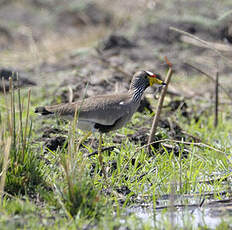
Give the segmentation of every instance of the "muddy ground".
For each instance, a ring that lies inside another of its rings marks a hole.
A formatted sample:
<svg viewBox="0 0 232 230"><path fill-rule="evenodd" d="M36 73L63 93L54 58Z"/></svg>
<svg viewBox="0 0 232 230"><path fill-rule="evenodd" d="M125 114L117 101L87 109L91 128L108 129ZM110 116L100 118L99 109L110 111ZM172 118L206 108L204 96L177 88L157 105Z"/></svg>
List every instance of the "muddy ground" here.
<svg viewBox="0 0 232 230"><path fill-rule="evenodd" d="M133 1L123 5L116 1L112 8L107 5L107 1L71 1L67 4L61 0L57 6L56 1L24 0L26 1L2 1L0 11L0 42L1 56L0 75L5 79L6 91L9 86L8 78L12 75L14 80L19 79L15 87L34 87L37 91L42 87L45 91L45 96L50 99L41 104L53 104L78 100L84 96L89 97L95 95L127 90L133 73L141 69L145 69L155 72L159 72L164 79L167 66L164 60L165 55L173 64L177 81L172 83L169 88L169 102L165 105L166 117L178 110L189 122L193 117L197 121L201 115L208 107L198 108L197 112L190 108L200 98L210 102L214 92L214 83L207 78L203 79L203 83L195 87L188 84L188 79L200 74L189 65L190 64L201 69L214 77L217 69L225 83L229 81L232 68L230 64L231 53L226 50L215 50L203 47L201 43L194 45L182 34L169 29L175 27L214 44L219 43L231 49L232 37L232 17L224 13L230 9L232 4L228 2L218 3L217 8L212 7L208 1L201 2L197 1L144 1L145 5L134 6ZM54 150L65 142L60 130L45 127L39 130L42 136L37 140L45 142L45 146ZM190 138L184 134L178 124L167 119L161 119L160 126L166 130L170 138L181 139ZM149 102L156 100L157 89L150 89L146 91L150 99L144 97L138 112L151 111L155 111L154 104ZM149 133L149 127L141 128L134 125L135 133L129 137L131 141L138 142L145 144ZM227 91L232 91L231 87L228 85ZM146 121L147 125L152 122ZM1 85L0 90L4 90ZM120 143L120 138L116 138Z"/></svg>
<svg viewBox="0 0 232 230"><path fill-rule="evenodd" d="M57 6L55 1L6 1L2 3L0 10L0 30L1 68L0 75L7 80L12 72L14 79L19 78L19 87L28 86L45 87L46 93L50 99L47 103L52 104L77 100L85 96L90 96L118 91L124 91L128 89L131 77L136 70L143 69L161 73L164 78L167 67L164 60L166 55L172 63L179 81L170 85L168 94L179 96L179 98L170 97L171 102L167 106L172 113L181 108L183 116L190 119L194 116L197 120L200 114L195 114L189 109L185 98L191 99L202 98L210 101L214 91L213 82L207 79L203 81L208 83L195 88L187 84L188 79L200 74L187 64L193 65L214 76L217 69L226 82L230 78L231 66L227 63L212 49L204 48L199 45L192 45L187 42L183 43L184 35L170 29L170 27L178 28L209 42L218 43L231 47L232 36L231 31L231 16L221 16L231 7L231 3L219 4L217 9L210 6L208 1L201 2L197 1L179 1L171 2L147 1L143 7L139 4L137 10L131 1L127 2L126 9L116 1L113 8L105 7L106 0L98 2L92 1L83 2L69 1L69 5L62 1ZM150 104L149 100L145 97L138 111L142 112L146 109L150 112L154 111L154 106ZM58 146L63 144L63 137L53 141L46 137L46 145L53 146L56 142ZM132 140L145 142L149 131L141 130L147 135L136 135ZM150 89L146 92L154 98L156 89ZM230 58L229 52L221 52L225 57ZM6 90L9 84L6 80ZM129 13L131 9L135 13ZM166 16L172 14L172 18ZM161 122L165 125L165 120Z"/></svg>
<svg viewBox="0 0 232 230"><path fill-rule="evenodd" d="M196 66L214 77L217 69L228 91L232 91L230 80L232 68L230 64L231 54L227 49L223 51L204 47L200 44L194 45L181 34L169 28L175 27L214 44L219 43L225 45L228 49L232 49L232 18L225 14L232 6L231 1L219 1L213 7L210 1L142 1L136 5L133 0L123 3L116 1L110 5L108 0L94 1L69 1L68 5L66 1L46 0L26 0L22 1L0 1L0 75L5 78L7 86L9 76L13 74L13 78L19 78L19 87L29 87L38 92L43 89L46 100L39 102L43 104L52 104L77 100L85 95L86 97L118 91L124 91L128 89L132 74L138 70L143 69L161 73L163 80L167 69L164 59L165 55L173 63L176 80L169 86L168 101L165 106L165 117L169 117L178 110L188 123L193 118L197 120L201 114L207 114L207 105L198 108L197 112L188 105L196 104L199 98L204 100L210 105L214 90L214 82L202 76L202 84L196 86L188 84L188 79L192 80L195 76L199 76L198 72L192 68L188 64ZM40 136L36 141L43 141L44 149L48 148L54 151L65 142L65 131L49 127L45 125L37 130ZM190 141L195 138L186 134L176 122L162 117L159 126L165 130L169 138L182 139ZM146 144L149 133L149 128L146 124L151 123L151 119L146 121L143 127L133 125L135 133L128 136L130 140L136 143ZM149 89L138 112L155 112L155 105L151 101L157 101L155 94L155 89ZM178 146L166 146L171 152L174 148L176 155L179 151ZM116 145L124 138L116 135L114 141ZM92 146L97 146L96 139Z"/></svg>
<svg viewBox="0 0 232 230"><path fill-rule="evenodd" d="M190 107L200 98L210 101L214 92L214 83L208 79L203 80L204 84L196 87L187 84L189 78L199 75L189 64L201 69L214 77L216 70L218 70L222 79L228 83L232 67L220 55L231 59L230 53L224 50L224 52L202 47L200 43L193 45L184 39L184 35L169 29L175 27L214 44L219 43L231 48L232 36L232 19L230 15L223 15L232 5L229 1L217 5L217 8L212 7L208 1L201 2L197 1L144 1L145 5L138 5L137 9L131 0L125 6L116 1L112 8L107 5L107 1L71 1L67 4L61 0L57 6L56 1L24 0L26 1L2 1L0 11L0 42L1 56L0 76L4 77L7 91L9 86L8 78L12 75L14 80L19 79L16 87L28 87L43 88L49 100L41 103L46 105L78 100L84 96L89 97L95 95L127 90L133 73L141 69L145 69L155 72L160 72L164 79L167 66L164 60L165 55L172 62L178 81L170 84L169 91L169 102L165 106L165 117L169 117L178 110L189 121L193 118L197 121L209 106L198 108L197 112ZM44 128L38 130L41 134L37 141L43 141L45 147L54 150L63 145L66 140L61 130L49 128L45 124ZM166 130L168 137L178 139L196 138L187 136L175 121L162 118L160 122L160 127ZM136 143L146 144L149 133L150 118L142 127L134 125L135 134L129 136L130 140ZM151 112L155 111L154 103L150 103L151 99L157 101L157 89L148 89L147 93L150 99L144 98L138 111L143 113L145 111ZM166 146L171 150L177 148L175 152L178 154L178 148L174 146ZM120 144L120 137L116 137L115 142ZM4 90L1 85L0 90ZM231 91L231 87L226 90ZM161 144L156 144L156 148Z"/></svg>

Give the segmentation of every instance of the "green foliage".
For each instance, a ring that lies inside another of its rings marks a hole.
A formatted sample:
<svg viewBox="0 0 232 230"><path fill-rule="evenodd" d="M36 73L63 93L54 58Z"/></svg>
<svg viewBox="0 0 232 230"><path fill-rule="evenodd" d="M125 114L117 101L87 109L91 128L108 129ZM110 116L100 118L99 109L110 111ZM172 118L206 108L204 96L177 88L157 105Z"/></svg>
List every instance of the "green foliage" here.
<svg viewBox="0 0 232 230"><path fill-rule="evenodd" d="M88 167L87 168L88 163L86 161L83 157L80 151L76 152L78 146L75 142L74 138L75 134L75 129L70 128L70 131L68 145L68 150L62 149L60 153L60 164L63 169L62 178L63 178L62 189L56 182L54 185L58 200L64 210L68 218L75 218L77 215L81 218L92 219L99 220L103 214L104 210L104 206L106 206L106 201L100 192L97 186L95 186L93 178L90 177Z"/></svg>
<svg viewBox="0 0 232 230"><path fill-rule="evenodd" d="M104 208L106 201L94 185L92 179L87 175L80 175L72 180L72 184L66 185L62 190L55 184L56 191L60 201L65 209L66 213L69 217L75 217L77 214L81 218L93 219L98 220L103 216Z"/></svg>
<svg viewBox="0 0 232 230"><path fill-rule="evenodd" d="M8 106L9 116L6 109L1 111L1 136L0 148L4 152L8 137L12 138L4 191L8 193L2 199L3 203L0 209L2 215L0 219L3 229L26 228L48 229L105 228L113 229L123 227L133 229L168 229L172 224L169 209L159 210L160 206L178 205L200 204L204 197L207 201L224 199L230 196L231 183L230 160L231 142L230 138L231 122L226 113L220 117L218 128L213 127L213 117L208 110L207 116L201 116L197 123L194 117L195 109L190 120L182 117L181 112L169 116L170 121L175 120L188 133L201 139L206 145L198 145L189 137L183 134L184 142L175 143L175 136L170 138L170 130L164 126L159 128L156 134L157 141L165 140L157 143L153 146L153 154L149 155L145 147L141 146L142 139L137 139L136 134L141 127L149 129L151 117L149 113L136 113L130 124L122 129L104 136L104 147L117 146L114 150L104 154L104 163L107 169L107 181L104 181L99 169L98 156L86 157L86 153L92 152L97 149L88 142L77 152L79 134L74 126L69 129L66 146L59 148L55 151L44 152L44 148L38 145L38 138L42 134L37 132L43 124L64 126L63 122L56 125L54 121L43 121L36 119L32 125L30 112L27 116L28 93L20 95L24 101L21 112L19 108L18 92L14 96L15 110ZM183 229L191 229L190 224L195 218L188 210L183 215ZM136 206L148 205L148 211L139 211L144 215L149 214L148 221L144 221L137 212ZM229 221L218 223L218 229L229 229ZM207 229L208 226L201 223L199 229ZM1 155L1 171L5 155ZM37 98L32 98L32 103L38 104ZM97 133L93 138L94 143L98 138ZM175 210L176 216L182 210ZM11 95L6 95L10 101ZM172 196L176 198L171 202ZM14 195L10 199L9 194ZM149 134L144 133L144 137ZM135 139L130 138L134 135Z"/></svg>
<svg viewBox="0 0 232 230"><path fill-rule="evenodd" d="M29 150L25 153L25 157L23 162L18 163L12 160L10 161L7 173L5 189L6 192L12 194L32 194L37 190L37 186L45 186L46 184L44 180L44 177L43 164L39 159L35 152ZM11 153L12 155L15 153Z"/></svg>
<svg viewBox="0 0 232 230"><path fill-rule="evenodd" d="M9 159L7 163L7 169L3 169L3 164L5 156L3 153L1 156L1 164L0 171L6 171L6 179L3 186L4 190L8 193L13 195L16 194L21 195L34 193L37 189L37 186L46 186L44 179L44 175L43 164L39 158L38 154L31 147L31 139L32 121L29 125L30 117L29 118L30 99L30 91L28 91L27 98L27 105L22 105L21 93L19 89L18 89L16 98L14 87L11 79L10 84L10 95L5 94L5 105L6 109L3 114L1 124L3 135L0 137L2 138L1 143L3 143L2 147L3 151L6 145L7 138L10 138L11 142ZM24 110L21 108L27 108ZM18 97L18 100L15 99Z"/></svg>

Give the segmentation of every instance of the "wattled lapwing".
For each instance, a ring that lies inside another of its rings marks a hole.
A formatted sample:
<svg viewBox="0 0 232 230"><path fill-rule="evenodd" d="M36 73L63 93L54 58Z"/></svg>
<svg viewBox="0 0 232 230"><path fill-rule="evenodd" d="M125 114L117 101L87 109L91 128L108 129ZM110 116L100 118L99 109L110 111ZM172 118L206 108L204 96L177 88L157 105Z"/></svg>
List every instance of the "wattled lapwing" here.
<svg viewBox="0 0 232 230"><path fill-rule="evenodd" d="M85 99L70 103L39 107L35 108L35 113L38 113L44 116L49 115L56 115L68 120L73 119L75 115L76 110L78 114L77 128L90 132L86 137L92 132L99 131L100 135L99 141L98 154L100 164L105 177L105 174L101 153L102 141L102 133L106 133L120 128L124 126L131 118L134 113L138 108L140 104L141 99L146 88L153 85L166 85L163 81L159 79L159 74L155 74L148 71L139 71L134 74L128 92L90 97Z"/></svg>

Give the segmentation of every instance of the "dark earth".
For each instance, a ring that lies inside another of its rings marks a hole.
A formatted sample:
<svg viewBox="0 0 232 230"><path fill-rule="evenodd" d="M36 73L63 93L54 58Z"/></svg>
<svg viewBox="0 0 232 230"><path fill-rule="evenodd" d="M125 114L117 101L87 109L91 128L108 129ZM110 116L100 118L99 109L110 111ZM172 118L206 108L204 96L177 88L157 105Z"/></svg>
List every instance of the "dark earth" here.
<svg viewBox="0 0 232 230"><path fill-rule="evenodd" d="M133 21L123 21L121 26L117 25L118 15L97 2L81 3L74 7L71 3L66 5L64 1L60 3L62 7L56 7L55 1L48 1L34 0L25 2L27 7L13 1L2 1L0 11L0 17L4 19L0 24L0 47L1 51L18 49L18 47L26 47L33 40L34 45L39 46L44 39L51 33L62 40L64 35L73 37L86 32L87 27L104 27L107 32L96 45L85 50L72 50L51 62L45 60L40 60L36 67L22 68L17 62L16 66L0 64L0 75L5 83L5 89L9 90L9 76L16 82L14 87L42 86L48 82L56 81L56 88L51 94L51 104L73 101L83 98L119 90L127 90L133 73L138 69L145 68L155 72L161 72L163 76L167 68L164 60L164 56L168 57L174 65L174 71L185 78L197 72L184 63L187 62L191 63L211 74L215 68L215 59L220 67L220 74L225 75L231 71L231 66L219 64L220 60L210 53L208 49L197 46L183 44L183 35L169 28L175 27L210 42L221 43L230 46L232 40L231 17L226 17L221 20L217 20L219 11L217 12L205 2L194 1L190 2L183 2L177 14L173 5L168 8L161 4L157 4L157 14L155 18L138 23L132 33L129 28L133 25ZM190 120L194 117L197 122L200 114L192 111L188 101L184 99L189 97L188 93L178 91L171 85L169 89L170 102L164 106L166 117L179 111L185 119ZM66 136L58 129L44 127L40 130L41 136L38 141L44 141L44 147L54 151L65 143ZM188 140L190 138L183 133L181 127L172 120L162 118L159 123L159 127L165 131L168 138ZM149 133L149 127L135 127L135 133L128 136L129 140L136 143L146 144ZM145 96L138 110L141 113L151 113L155 111L154 107ZM194 13L200 8L208 9L198 13L202 20L198 20L192 16L184 17L182 10L189 7ZM206 65L201 60L202 55L211 60L211 66ZM163 17L162 11L175 15L172 19ZM170 151L174 148L177 155L179 150L176 146L166 146ZM149 89L149 95L155 95L155 89ZM153 146L162 148L161 143L157 143ZM56 79L57 74L62 74L62 78ZM211 94L213 89L209 88L207 93ZM108 29L115 28L116 34ZM15 13L9 14L8 8ZM118 136L116 143L121 142ZM1 83L0 90L4 91ZM180 96L177 99L172 95ZM11 22L15 27L6 22ZM201 97L205 92L200 92ZM49 79L44 77L48 75Z"/></svg>
<svg viewBox="0 0 232 230"><path fill-rule="evenodd" d="M164 80L168 67L164 59L166 55L173 65L177 83L170 83L166 96L167 100L162 109L162 116L159 121L158 130L154 138L152 146L160 153L164 153L164 148L178 156L185 157L189 154L188 146L182 147L177 144L163 143L158 141L165 139L172 139L190 142L202 142L199 138L186 132L176 120L176 113L185 123L198 122L202 115L207 116L212 113L214 89L214 82L202 75L202 87L186 84L187 81L201 74L189 65L190 64L214 77L217 70L225 84L228 92L232 92L231 78L232 66L231 60L232 54L232 16L223 14L231 9L232 3L222 4L218 1L213 4L209 1L184 1L180 0L164 1L155 1L154 6L147 6L147 1L138 1L137 6L133 0L123 2L118 0L110 2L106 0L90 1L59 0L59 4L54 0L25 0L21 1L3 0L0 4L0 75L1 79L0 92L8 91L10 83L9 78L13 79L15 88L31 88L33 93L41 99L38 103L43 105L69 102L96 95L128 90L132 75L138 70L143 69L159 73ZM141 116L147 116L143 123L135 124L129 123L128 128L133 132L125 137L115 132L112 138L114 145L103 148L104 154L116 154L121 145L121 141L126 138L131 142L145 146L147 143L153 118L160 93L158 89L150 88L146 93L138 110ZM41 122L41 127L37 127L35 131L38 136L32 143L41 143L44 154L41 158L45 158L49 151L55 151L59 148L67 148L67 130L59 125L67 123L58 120L49 126L46 121ZM201 43L194 44L182 34L169 29L175 27L208 42L217 48L219 43L225 47L217 52L212 48L202 47ZM98 140L96 135L87 140L81 147L85 155L90 159L97 154ZM121 197L120 203L123 204L131 190L124 185L114 189ZM117 168L117 161L107 162L106 168L108 173L112 174ZM217 201L209 203L208 206L219 206L223 207L231 205L231 201ZM132 196L131 200L139 206L143 204L146 198L139 200ZM84 147L85 143L92 146L93 151L89 151ZM130 163L135 166L136 158L131 158ZM90 174L94 172L96 166L93 162ZM199 100L203 99L204 103L198 104ZM151 160L155 160L155 156L151 154ZM162 197L165 201L171 197ZM162 198L159 204L162 210ZM106 189L105 193L113 192ZM177 201L183 197L176 197ZM227 99L222 103L228 103ZM140 161L136 167L140 167Z"/></svg>

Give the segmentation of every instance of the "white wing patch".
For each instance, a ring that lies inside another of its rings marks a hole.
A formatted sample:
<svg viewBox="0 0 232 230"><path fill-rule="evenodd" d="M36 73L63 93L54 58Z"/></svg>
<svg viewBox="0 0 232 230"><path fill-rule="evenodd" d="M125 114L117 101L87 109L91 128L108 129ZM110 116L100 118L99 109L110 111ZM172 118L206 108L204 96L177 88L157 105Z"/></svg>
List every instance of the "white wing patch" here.
<svg viewBox="0 0 232 230"><path fill-rule="evenodd" d="M118 104L123 105L125 104L124 101L122 101Z"/></svg>
<svg viewBox="0 0 232 230"><path fill-rule="evenodd" d="M151 76L154 75L153 73L149 71L145 71L147 74Z"/></svg>

